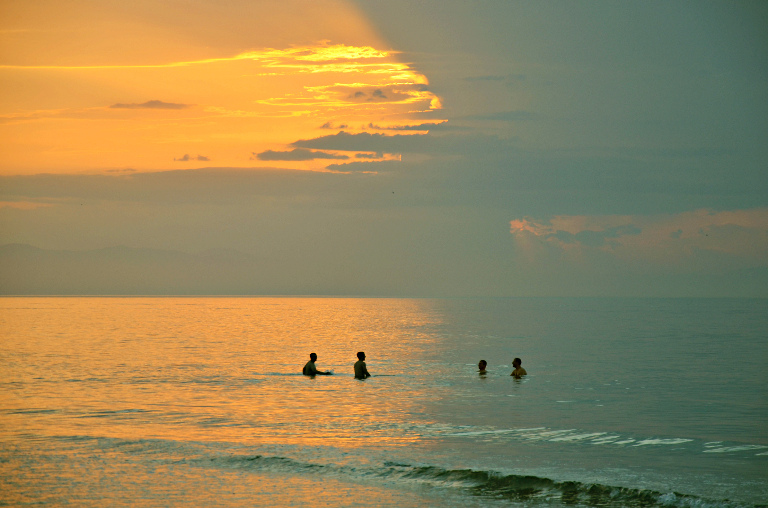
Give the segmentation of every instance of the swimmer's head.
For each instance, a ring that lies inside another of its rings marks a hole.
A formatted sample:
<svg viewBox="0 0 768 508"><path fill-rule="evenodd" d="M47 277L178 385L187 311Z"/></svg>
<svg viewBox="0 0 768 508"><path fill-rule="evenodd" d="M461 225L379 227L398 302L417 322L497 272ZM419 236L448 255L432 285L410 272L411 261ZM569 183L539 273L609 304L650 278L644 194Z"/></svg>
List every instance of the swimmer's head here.
<svg viewBox="0 0 768 508"><path fill-rule="evenodd" d="M311 361L316 361L317 357L316 353L310 353L310 357Z"/></svg>
<svg viewBox="0 0 768 508"><path fill-rule="evenodd" d="M480 370L486 370L487 362L484 360L480 360L478 364L479 371Z"/></svg>
<svg viewBox="0 0 768 508"><path fill-rule="evenodd" d="M519 358L515 358L512 363L512 365L516 368L521 366L521 359Z"/></svg>
<svg viewBox="0 0 768 508"><path fill-rule="evenodd" d="M364 361L366 356L364 352L358 352L357 355L358 359L362 361L363 359Z"/></svg>

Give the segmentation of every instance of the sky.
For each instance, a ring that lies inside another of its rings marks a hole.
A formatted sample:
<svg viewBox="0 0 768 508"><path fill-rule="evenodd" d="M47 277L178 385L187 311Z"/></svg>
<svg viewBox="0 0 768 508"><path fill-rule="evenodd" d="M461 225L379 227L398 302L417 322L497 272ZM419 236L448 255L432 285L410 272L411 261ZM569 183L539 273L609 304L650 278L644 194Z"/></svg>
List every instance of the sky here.
<svg viewBox="0 0 768 508"><path fill-rule="evenodd" d="M0 19L0 294L272 294L446 297L565 296L768 297L768 5L764 2L657 1L617 2L406 0L136 0L1 0Z"/></svg>

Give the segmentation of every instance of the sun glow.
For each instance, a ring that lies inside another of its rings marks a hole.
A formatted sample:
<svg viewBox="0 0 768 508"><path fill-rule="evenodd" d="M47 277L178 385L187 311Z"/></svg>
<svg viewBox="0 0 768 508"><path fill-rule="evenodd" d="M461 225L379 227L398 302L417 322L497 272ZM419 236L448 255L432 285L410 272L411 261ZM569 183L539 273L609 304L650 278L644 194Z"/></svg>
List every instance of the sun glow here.
<svg viewBox="0 0 768 508"><path fill-rule="evenodd" d="M243 49L211 57L200 49L201 58L185 58L158 62L153 48L146 48L146 62L114 56L116 63L104 62L110 55L53 56L47 64L39 54L27 56L27 64L9 56L0 60L0 77L6 84L4 98L0 98L0 133L9 149L0 154L0 171L7 173L90 171L129 168L139 171L207 166L224 167L249 167L260 166L323 169L329 162L322 159L263 161L253 157L253 153L287 150L293 141L326 135L331 125L347 132L371 131L382 125L414 126L439 120L434 116L441 107L441 99L428 89L428 79L372 35L368 44L360 43L360 27L346 43L324 39L311 43ZM345 14L359 24L366 24L353 13ZM391 159L395 154L380 154L379 160Z"/></svg>

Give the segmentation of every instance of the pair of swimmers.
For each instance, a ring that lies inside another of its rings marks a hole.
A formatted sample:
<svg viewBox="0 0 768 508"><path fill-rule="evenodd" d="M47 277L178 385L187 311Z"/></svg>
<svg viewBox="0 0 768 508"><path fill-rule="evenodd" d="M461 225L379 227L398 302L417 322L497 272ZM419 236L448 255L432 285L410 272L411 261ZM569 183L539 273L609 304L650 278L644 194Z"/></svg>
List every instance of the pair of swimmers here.
<svg viewBox="0 0 768 508"><path fill-rule="evenodd" d="M367 369L365 361L366 356L364 352L357 352L358 361L354 365L355 379L365 379L371 376ZM303 375L311 376L320 375L331 375L332 371L321 371L317 370L315 363L317 359L316 353L310 353L310 361L303 367Z"/></svg>
<svg viewBox="0 0 768 508"><path fill-rule="evenodd" d="M521 358L515 358L512 363L514 370L510 375L518 379L527 374L526 370L521 366ZM480 375L486 375L487 362L481 359L478 365Z"/></svg>

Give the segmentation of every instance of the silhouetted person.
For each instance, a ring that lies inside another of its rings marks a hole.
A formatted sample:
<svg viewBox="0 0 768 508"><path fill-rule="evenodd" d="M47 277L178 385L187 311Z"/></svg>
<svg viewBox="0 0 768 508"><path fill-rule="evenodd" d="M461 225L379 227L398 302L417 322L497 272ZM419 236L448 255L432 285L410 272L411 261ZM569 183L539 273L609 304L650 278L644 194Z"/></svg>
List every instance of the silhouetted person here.
<svg viewBox="0 0 768 508"><path fill-rule="evenodd" d="M487 374L486 368L488 363L484 360L480 360L478 364L479 374L483 375Z"/></svg>
<svg viewBox="0 0 768 508"><path fill-rule="evenodd" d="M358 361L354 365L355 379L365 379L371 376L367 369L365 361L366 356L364 352L357 352Z"/></svg>
<svg viewBox="0 0 768 508"><path fill-rule="evenodd" d="M314 353L310 353L310 360L303 368L303 375L311 376L318 375L329 375L332 373L329 371L318 371L316 367L315 363L317 359L317 355Z"/></svg>
<svg viewBox="0 0 768 508"><path fill-rule="evenodd" d="M521 367L521 359L519 358L515 358L512 363L514 369L512 373L510 375L515 377L519 379L521 377L525 375L527 375L527 373L525 369Z"/></svg>

